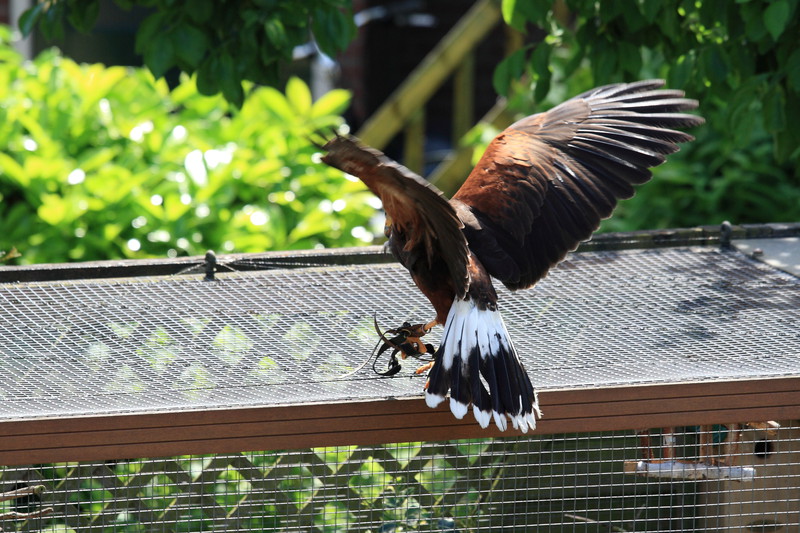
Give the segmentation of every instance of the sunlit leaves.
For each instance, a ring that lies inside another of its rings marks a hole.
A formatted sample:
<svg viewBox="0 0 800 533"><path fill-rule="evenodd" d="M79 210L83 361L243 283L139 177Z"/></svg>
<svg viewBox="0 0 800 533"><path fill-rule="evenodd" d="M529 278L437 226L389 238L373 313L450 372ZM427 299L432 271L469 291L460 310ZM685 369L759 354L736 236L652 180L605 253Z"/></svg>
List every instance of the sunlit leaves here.
<svg viewBox="0 0 800 533"><path fill-rule="evenodd" d="M311 471L305 466L296 466L287 469L288 476L280 481L278 485L281 490L285 492L289 500L299 508L303 508L311 499L317 490L319 490L323 485L322 481L312 475Z"/></svg>
<svg viewBox="0 0 800 533"><path fill-rule="evenodd" d="M195 400L199 399L211 390L214 386L214 384L211 373L208 369L199 364L191 364L183 369L173 385L175 389L182 391L185 396L190 400Z"/></svg>
<svg viewBox="0 0 800 533"><path fill-rule="evenodd" d="M790 148L800 145L800 134L785 121L788 103L800 100L800 57L797 53L800 19L796 16L800 5L796 0L776 0L769 2L733 2L718 0L653 2L645 0L627 3L581 0L543 5L538 2L503 0L502 11L505 22L520 31L532 25L544 29L548 35L543 41L513 54L497 67L494 77L495 88L502 94L508 94L513 106L527 99L518 95L522 90L531 93L538 110L558 101L550 98L542 106L550 85L548 75L555 70L559 78L584 90L590 86L657 76L669 79L672 85L685 90L705 103L737 100L750 79L760 77L759 91L765 98L763 111L764 125L778 147L774 154L781 163L799 156ZM573 83L587 68L591 75L588 85ZM741 137L737 130L753 130L748 119L730 131ZM543 43L552 47L552 53L544 54Z"/></svg>
<svg viewBox="0 0 800 533"><path fill-rule="evenodd" d="M212 342L212 351L223 363L231 365L235 365L246 355L253 349L253 342L244 331L233 326L227 325L221 329Z"/></svg>
<svg viewBox="0 0 800 533"><path fill-rule="evenodd" d="M293 77L287 82L286 89L286 97L291 107L293 114L302 116L307 115L311 107L311 93L307 85L299 78Z"/></svg>
<svg viewBox="0 0 800 533"><path fill-rule="evenodd" d="M445 493L452 488L458 479L458 470L453 467L446 459L436 457L427 462L420 471L415 475L415 479L430 493L435 494Z"/></svg>
<svg viewBox="0 0 800 533"><path fill-rule="evenodd" d="M349 484L350 488L359 494L361 498L369 502L372 502L382 495L387 485L391 482L391 478L380 464L372 458L369 458L363 462L355 475L350 477Z"/></svg>
<svg viewBox="0 0 800 533"><path fill-rule="evenodd" d="M309 111L309 116L314 119L330 120L331 117L335 117L341 115L346 109L349 104L350 98L350 93L342 89L333 89L314 102Z"/></svg>
<svg viewBox="0 0 800 533"><path fill-rule="evenodd" d="M352 455L356 449L356 446L343 446L316 448L312 450L325 464L329 470L333 473L338 471Z"/></svg>
<svg viewBox="0 0 800 533"><path fill-rule="evenodd" d="M797 37L800 33L797 0L751 1L704 0L695 2L638 0L626 3L579 0L550 4L504 0L502 6L504 20L517 29L539 27L546 31L547 37L510 56L495 69L494 86L508 96L509 106L521 115L542 111L596 85L649 78L665 78L670 88L681 89L701 103L698 112L706 118L706 125L690 132L699 139L681 147L681 152L670 156L667 164L655 169L655 180L638 190L636 198L624 202L602 229L610 231L712 224L726 219L741 223L800 220L800 190L797 171L800 155L800 131L791 121L800 111L800 55ZM484 145L480 128L471 136L471 144ZM553 80L541 79L544 72Z"/></svg>
<svg viewBox="0 0 800 533"><path fill-rule="evenodd" d="M271 87L255 88L241 110L231 109L220 96L200 96L195 80L185 77L173 91L145 70L77 64L49 50L27 64L6 44L0 50L11 59L0 64L0 95L4 103L0 115L5 118L0 141L6 147L0 154L0 250L19 249L18 262L51 262L128 257L199 255L206 251L235 252L357 244L364 240L352 234L353 228L366 228L367 234L378 233L370 221L375 212L362 185L342 178L341 173L322 165L307 137L315 130L339 125L350 94L337 89L313 102L307 85L294 77L288 83L288 95ZM343 210L320 210L322 200L348 206Z"/></svg>
<svg viewBox="0 0 800 533"><path fill-rule="evenodd" d="M152 369L158 372L162 372L178 357L180 349L178 345L174 344L169 334L162 328L157 328L145 341L141 347L136 350L136 355L145 359Z"/></svg>
<svg viewBox="0 0 800 533"><path fill-rule="evenodd" d="M317 530L323 533L345 533L351 530L350 525L356 523L357 519L348 509L344 503L336 502L326 503L315 517L314 521Z"/></svg>

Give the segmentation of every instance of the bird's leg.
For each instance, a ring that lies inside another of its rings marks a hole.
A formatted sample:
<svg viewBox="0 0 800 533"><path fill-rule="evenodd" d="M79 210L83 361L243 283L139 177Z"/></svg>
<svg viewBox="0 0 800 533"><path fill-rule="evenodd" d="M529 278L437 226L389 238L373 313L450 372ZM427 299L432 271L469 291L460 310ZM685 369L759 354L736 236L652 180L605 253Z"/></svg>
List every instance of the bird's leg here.
<svg viewBox="0 0 800 533"><path fill-rule="evenodd" d="M433 366L434 365L434 361L432 360L418 367L415 371L416 374L420 374L430 370ZM425 388L427 388L427 384L426 382Z"/></svg>

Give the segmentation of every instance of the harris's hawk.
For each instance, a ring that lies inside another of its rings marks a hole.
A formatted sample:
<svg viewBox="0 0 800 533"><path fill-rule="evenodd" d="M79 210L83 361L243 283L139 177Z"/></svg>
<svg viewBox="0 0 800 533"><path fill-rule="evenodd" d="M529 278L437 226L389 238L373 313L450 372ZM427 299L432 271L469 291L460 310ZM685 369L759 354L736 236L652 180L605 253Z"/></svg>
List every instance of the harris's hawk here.
<svg viewBox="0 0 800 533"><path fill-rule="evenodd" d="M697 101L686 99L682 91L661 89L663 80L650 80L633 83L606 85L579 95L546 112L523 118L497 135L459 190L450 200L421 177L350 136L337 136L325 143L322 161L359 178L381 199L387 216L386 231L390 250L409 271L416 285L432 304L437 316L423 331L438 323L444 326L441 342L435 353L425 393L427 405L437 407L449 392L451 412L460 420L472 405L475 418L484 429L493 418L499 430L507 429L507 417L522 433L534 428L539 411L536 393L515 349L498 310L497 295L490 278L495 278L512 290L530 288L581 242L589 239L602 220L610 216L618 200L634 196L634 187L651 179L650 168L664 162L666 155L678 150L677 143L690 141L694 137L676 130L703 124L703 118L683 112L697 107Z"/></svg>

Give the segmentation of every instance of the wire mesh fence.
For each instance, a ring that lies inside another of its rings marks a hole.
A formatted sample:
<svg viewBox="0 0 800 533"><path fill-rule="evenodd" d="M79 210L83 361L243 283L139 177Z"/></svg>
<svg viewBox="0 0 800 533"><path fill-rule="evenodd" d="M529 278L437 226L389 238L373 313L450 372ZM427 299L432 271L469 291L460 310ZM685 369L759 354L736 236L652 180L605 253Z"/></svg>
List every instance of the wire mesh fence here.
<svg viewBox="0 0 800 533"><path fill-rule="evenodd" d="M52 508L52 513L32 519L0 521L4 531L104 531L151 532L236 531L333 533L430 531L445 532L495 531L616 532L657 531L763 531L788 532L800 529L800 423L783 423L781 427L759 424L700 426L643 431L569 434L432 443L416 442L228 454L6 467L0 471L1 490L41 484L46 488L40 495L1 503L0 514ZM641 465L660 466L643 475Z"/></svg>
<svg viewBox="0 0 800 533"><path fill-rule="evenodd" d="M797 418L798 388L789 380L800 375L800 281L740 253L705 247L575 253L533 291L511 294L501 289L503 314L536 387L594 395L560 411L563 420L583 420L550 432L578 429L581 433L442 442L435 439L463 436L447 426L433 437L405 429L411 422L391 427L393 437L384 436L392 407L416 418L383 398L419 400L425 377L413 374L413 364L391 379L360 366L375 344L374 319L385 326L430 319L430 307L398 264L375 264L229 273L211 283L187 276L2 284L0 296L0 455L14 451L10 463L115 456L115 460L0 467L0 492L41 485L43 490L0 502L0 527L7 531L83 532L252 531L317 533L435 531L735 531L800 531L800 423L738 424L592 433L587 430L693 423L702 398L725 398L727 405L703 407L705 422L738 418L742 412ZM380 439L296 440L297 435L356 431L352 416L298 410L307 406L357 405L360 401L381 403L379 410L362 409L364 431L382 431ZM169 441L169 451L141 451L153 455L287 446L288 450L134 459L142 448ZM671 387L666 396L628 397L609 407L621 388ZM407 438L417 442L306 448L315 444L381 442ZM425 431L439 428L435 411L424 410ZM707 396L696 391L721 382L730 384ZM178 447L205 439L214 443L200 449ZM306 420L326 420L325 428L305 428ZM595 423L603 416L625 419L612 425ZM679 421L652 418L680 411ZM257 415L242 414L249 409L281 410ZM291 439L265 445L264 437ZM557 407L542 421L557 419ZM237 423L222 423L237 412ZM693 383L692 392L674 390ZM214 422L198 419L214 412Z"/></svg>
<svg viewBox="0 0 800 533"><path fill-rule="evenodd" d="M0 376L0 420L180 410L418 396L426 378L413 374L413 362L392 380L377 375L365 362L376 343L374 319L385 328L399 326L403 321L426 322L432 318L432 307L414 286L406 270L396 264L383 264L235 273L211 282L181 276L0 285ZM710 248L674 248L574 254L532 290L513 293L499 287L503 317L534 384L541 389L785 376L800 373L800 279L758 263L742 254ZM436 328L425 340L437 345L440 328Z"/></svg>

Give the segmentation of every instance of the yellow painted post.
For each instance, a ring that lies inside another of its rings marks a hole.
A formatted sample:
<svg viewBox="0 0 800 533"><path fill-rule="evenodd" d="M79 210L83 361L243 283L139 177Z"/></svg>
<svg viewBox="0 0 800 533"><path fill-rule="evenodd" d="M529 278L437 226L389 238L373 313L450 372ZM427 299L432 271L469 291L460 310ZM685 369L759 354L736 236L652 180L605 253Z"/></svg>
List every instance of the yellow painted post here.
<svg viewBox="0 0 800 533"><path fill-rule="evenodd" d="M414 112L410 118L405 128L403 164L408 168L414 172L421 175L423 173L425 164L425 116L424 107Z"/></svg>
<svg viewBox="0 0 800 533"><path fill-rule="evenodd" d="M433 170L428 179L448 196L452 195L461 185L472 169L472 162L473 148L457 146L453 152ZM513 122L513 118L507 110L507 101L501 97L480 121L491 125L498 130L504 129Z"/></svg>
<svg viewBox="0 0 800 533"><path fill-rule="evenodd" d="M474 124L475 76L475 55L474 51L468 54L456 70L453 79L453 107L452 111L453 115L452 138L454 146L458 146L459 141Z"/></svg>
<svg viewBox="0 0 800 533"><path fill-rule="evenodd" d="M453 71L497 23L501 16L499 4L496 0L479 0L461 20L448 33L388 99L365 123L357 134L365 143L378 149L384 148L388 143L403 127L414 111L423 106Z"/></svg>

